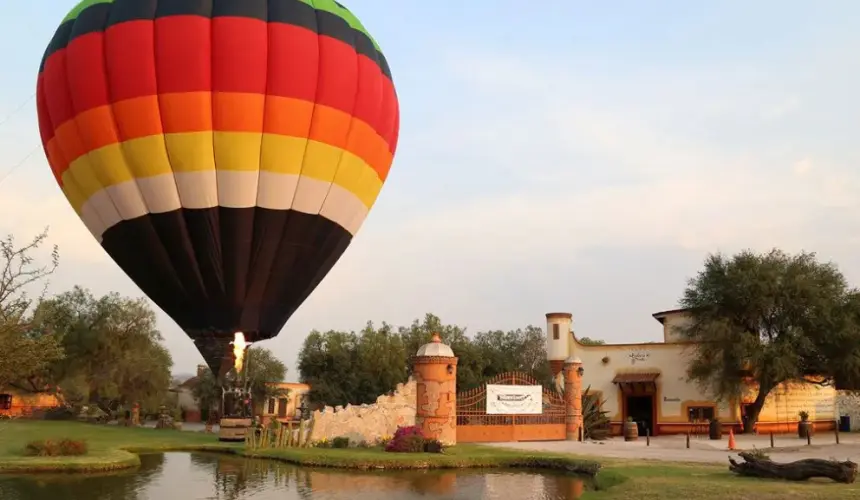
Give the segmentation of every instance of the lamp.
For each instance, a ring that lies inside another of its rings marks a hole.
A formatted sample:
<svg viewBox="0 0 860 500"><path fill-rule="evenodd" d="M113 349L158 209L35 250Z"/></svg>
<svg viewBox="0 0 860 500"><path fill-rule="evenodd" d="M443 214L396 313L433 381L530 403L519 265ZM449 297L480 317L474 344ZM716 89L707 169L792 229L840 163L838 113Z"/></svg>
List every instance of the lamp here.
<svg viewBox="0 0 860 500"><path fill-rule="evenodd" d="M577 373L580 377L583 376L584 372L584 368L581 366L577 368Z"/></svg>

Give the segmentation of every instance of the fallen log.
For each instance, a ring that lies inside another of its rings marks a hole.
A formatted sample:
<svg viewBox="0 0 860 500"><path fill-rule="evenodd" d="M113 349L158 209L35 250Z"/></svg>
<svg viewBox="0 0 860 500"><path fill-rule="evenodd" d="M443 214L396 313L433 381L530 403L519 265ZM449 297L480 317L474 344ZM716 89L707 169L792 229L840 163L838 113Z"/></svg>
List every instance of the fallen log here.
<svg viewBox="0 0 860 500"><path fill-rule="evenodd" d="M743 476L796 481L803 481L813 478L827 478L840 483L854 483L858 472L858 464L849 460L841 462L835 460L813 459L805 459L787 463L776 463L767 458L758 458L748 452L741 452L737 454L745 461L740 463L729 457L730 466L729 471Z"/></svg>

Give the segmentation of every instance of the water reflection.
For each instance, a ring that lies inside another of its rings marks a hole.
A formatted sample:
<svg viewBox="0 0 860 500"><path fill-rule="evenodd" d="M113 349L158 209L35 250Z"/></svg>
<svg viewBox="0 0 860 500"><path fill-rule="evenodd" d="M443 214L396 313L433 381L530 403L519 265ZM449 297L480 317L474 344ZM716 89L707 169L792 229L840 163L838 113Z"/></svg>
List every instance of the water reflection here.
<svg viewBox="0 0 860 500"><path fill-rule="evenodd" d="M497 500L515 498L522 500L574 500L579 498L587 485L581 478L569 475L490 470L372 472L359 473L326 469L307 469L265 460L252 460L228 455L169 453L141 456L141 469L122 473L95 475L58 475L0 476L0 499L5 500L241 500L365 500L375 500L384 495L390 500L431 500L442 499Z"/></svg>
<svg viewBox="0 0 860 500"><path fill-rule="evenodd" d="M41 474L30 476L0 476L0 500L78 500L85 498L92 500L150 500L144 491L146 487L160 472L166 460L165 454L141 455L141 467L135 470L111 473L95 474Z"/></svg>

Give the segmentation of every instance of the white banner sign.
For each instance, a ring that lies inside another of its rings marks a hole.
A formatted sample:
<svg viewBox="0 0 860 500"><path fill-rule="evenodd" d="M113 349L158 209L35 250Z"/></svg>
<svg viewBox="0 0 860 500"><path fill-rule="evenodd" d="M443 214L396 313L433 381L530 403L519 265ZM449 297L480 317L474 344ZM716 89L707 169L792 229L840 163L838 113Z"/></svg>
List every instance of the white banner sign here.
<svg viewBox="0 0 860 500"><path fill-rule="evenodd" d="M486 392L487 397L486 406L486 414L508 415L531 414L542 414L542 386L538 385L531 386L511 385L486 385Z"/></svg>

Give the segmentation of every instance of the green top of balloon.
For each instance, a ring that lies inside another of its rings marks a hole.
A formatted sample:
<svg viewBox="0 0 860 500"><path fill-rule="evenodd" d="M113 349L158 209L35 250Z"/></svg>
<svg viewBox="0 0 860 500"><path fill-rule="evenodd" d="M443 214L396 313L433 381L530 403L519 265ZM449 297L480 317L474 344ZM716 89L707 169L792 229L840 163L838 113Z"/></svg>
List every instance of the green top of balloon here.
<svg viewBox="0 0 860 500"><path fill-rule="evenodd" d="M317 10L331 13L343 19L352 28L366 35L372 42L379 52L380 48L375 40L352 12L335 0L296 0L311 6ZM83 10L93 5L106 3L109 4L114 2L114 0L81 0L67 15L63 20L63 23L76 19Z"/></svg>

